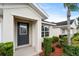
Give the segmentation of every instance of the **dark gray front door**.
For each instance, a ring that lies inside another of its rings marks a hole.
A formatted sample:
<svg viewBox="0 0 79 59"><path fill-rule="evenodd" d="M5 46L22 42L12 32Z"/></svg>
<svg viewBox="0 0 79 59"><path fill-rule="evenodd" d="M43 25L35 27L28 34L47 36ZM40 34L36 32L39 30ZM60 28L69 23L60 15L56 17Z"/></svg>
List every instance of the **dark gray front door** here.
<svg viewBox="0 0 79 59"><path fill-rule="evenodd" d="M19 46L29 44L29 24L27 23L18 22L17 25L18 35L17 38L18 36L17 42L18 47Z"/></svg>

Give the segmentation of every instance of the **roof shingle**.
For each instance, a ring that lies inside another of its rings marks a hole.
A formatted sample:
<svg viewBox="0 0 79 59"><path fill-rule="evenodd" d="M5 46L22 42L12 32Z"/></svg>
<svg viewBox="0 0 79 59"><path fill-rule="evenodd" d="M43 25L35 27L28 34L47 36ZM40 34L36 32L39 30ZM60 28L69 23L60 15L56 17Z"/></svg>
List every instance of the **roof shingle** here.
<svg viewBox="0 0 79 59"><path fill-rule="evenodd" d="M56 26L67 25L67 21L64 21L56 23L58 25ZM72 24L74 20L75 19L71 20L70 19L70 24Z"/></svg>

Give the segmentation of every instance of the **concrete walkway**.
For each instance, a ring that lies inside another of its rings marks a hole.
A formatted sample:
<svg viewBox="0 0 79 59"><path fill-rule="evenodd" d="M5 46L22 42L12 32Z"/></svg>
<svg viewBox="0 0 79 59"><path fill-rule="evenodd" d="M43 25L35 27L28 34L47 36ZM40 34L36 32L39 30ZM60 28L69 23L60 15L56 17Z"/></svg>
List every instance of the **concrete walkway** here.
<svg viewBox="0 0 79 59"><path fill-rule="evenodd" d="M14 54L14 56L32 56L37 55L37 54L34 49L33 47L25 47L17 49L16 50Z"/></svg>

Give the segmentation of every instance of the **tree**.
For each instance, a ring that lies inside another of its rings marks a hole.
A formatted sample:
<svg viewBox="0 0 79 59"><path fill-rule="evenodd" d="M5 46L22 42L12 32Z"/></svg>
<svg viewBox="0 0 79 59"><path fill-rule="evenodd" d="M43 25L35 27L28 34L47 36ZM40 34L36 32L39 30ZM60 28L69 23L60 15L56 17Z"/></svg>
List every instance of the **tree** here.
<svg viewBox="0 0 79 59"><path fill-rule="evenodd" d="M77 19L78 23L77 28L79 31L79 16Z"/></svg>
<svg viewBox="0 0 79 59"><path fill-rule="evenodd" d="M71 11L78 11L79 9L77 3L64 3L64 7L67 8L67 19L68 31L68 45L71 45L71 41L70 32L70 23Z"/></svg>

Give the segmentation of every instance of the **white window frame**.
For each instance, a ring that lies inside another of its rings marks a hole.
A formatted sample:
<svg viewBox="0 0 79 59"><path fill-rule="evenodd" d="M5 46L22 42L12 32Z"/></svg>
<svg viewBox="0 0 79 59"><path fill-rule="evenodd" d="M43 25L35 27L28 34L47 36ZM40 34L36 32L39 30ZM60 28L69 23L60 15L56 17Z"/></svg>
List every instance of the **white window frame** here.
<svg viewBox="0 0 79 59"><path fill-rule="evenodd" d="M41 32L44 32L44 35L45 36L42 36L42 33L41 36L43 37L47 37L46 36L45 32L46 33L46 32L50 33L49 32L49 26L41 25L44 27L44 31ZM48 29L48 31L47 31L45 31L46 26ZM48 34L48 36L49 36L49 35Z"/></svg>

